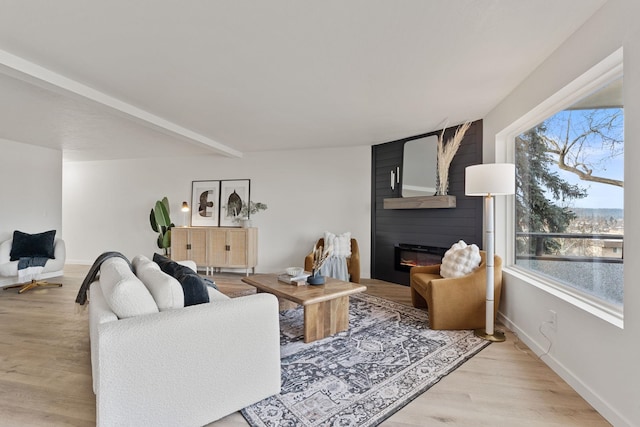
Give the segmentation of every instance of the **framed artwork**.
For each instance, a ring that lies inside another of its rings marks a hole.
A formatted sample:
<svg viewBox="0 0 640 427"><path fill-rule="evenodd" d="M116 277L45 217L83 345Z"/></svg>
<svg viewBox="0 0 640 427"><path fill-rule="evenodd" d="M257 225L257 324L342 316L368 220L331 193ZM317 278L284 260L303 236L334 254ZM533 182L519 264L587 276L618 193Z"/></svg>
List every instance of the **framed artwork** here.
<svg viewBox="0 0 640 427"><path fill-rule="evenodd" d="M248 204L250 197L250 179L244 179L242 180L221 180L220 201L220 210L219 214L220 220L220 226L238 226L241 225L233 220L241 214L240 213L243 204Z"/></svg>
<svg viewBox="0 0 640 427"><path fill-rule="evenodd" d="M219 226L220 183L220 181L216 180L214 181L192 181L191 220L191 226Z"/></svg>

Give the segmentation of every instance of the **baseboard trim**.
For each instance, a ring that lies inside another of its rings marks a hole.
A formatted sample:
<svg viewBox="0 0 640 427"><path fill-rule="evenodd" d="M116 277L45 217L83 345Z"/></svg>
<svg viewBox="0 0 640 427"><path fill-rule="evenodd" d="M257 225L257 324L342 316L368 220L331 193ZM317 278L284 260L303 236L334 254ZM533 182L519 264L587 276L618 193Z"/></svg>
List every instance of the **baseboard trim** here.
<svg viewBox="0 0 640 427"><path fill-rule="evenodd" d="M540 359L566 382L599 413L609 422L616 426L635 427L626 417L621 414L597 393L589 387L578 377L555 358L552 353L542 356ZM523 342L539 357L545 353L547 349L535 340L523 330L516 325L508 318L499 312L497 316L501 323L516 334L519 340Z"/></svg>

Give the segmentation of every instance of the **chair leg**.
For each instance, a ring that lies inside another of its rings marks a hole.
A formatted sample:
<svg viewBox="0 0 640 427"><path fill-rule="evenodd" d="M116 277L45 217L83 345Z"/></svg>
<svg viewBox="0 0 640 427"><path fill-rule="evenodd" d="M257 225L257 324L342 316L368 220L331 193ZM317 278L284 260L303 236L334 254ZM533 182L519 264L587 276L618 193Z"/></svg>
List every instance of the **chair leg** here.
<svg viewBox="0 0 640 427"><path fill-rule="evenodd" d="M32 280L31 282L4 287L5 290L8 289L20 287L19 293L21 294L32 289L39 287L61 287L63 283L50 283L46 281Z"/></svg>
<svg viewBox="0 0 640 427"><path fill-rule="evenodd" d="M20 294L32 289L39 287L61 287L63 283L51 283L46 281L32 280L31 282L23 286L19 291Z"/></svg>

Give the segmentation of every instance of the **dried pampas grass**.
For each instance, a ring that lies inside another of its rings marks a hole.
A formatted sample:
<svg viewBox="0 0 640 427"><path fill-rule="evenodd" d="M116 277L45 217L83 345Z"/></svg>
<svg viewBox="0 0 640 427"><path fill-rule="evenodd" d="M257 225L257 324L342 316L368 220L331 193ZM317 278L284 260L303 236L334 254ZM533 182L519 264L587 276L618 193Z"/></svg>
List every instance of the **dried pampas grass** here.
<svg viewBox="0 0 640 427"><path fill-rule="evenodd" d="M437 195L446 195L448 190L448 180L449 168L452 160L459 148L466 132L472 124L471 122L465 122L456 129L454 136L444 143L444 128L438 139L437 148L437 170L438 178Z"/></svg>

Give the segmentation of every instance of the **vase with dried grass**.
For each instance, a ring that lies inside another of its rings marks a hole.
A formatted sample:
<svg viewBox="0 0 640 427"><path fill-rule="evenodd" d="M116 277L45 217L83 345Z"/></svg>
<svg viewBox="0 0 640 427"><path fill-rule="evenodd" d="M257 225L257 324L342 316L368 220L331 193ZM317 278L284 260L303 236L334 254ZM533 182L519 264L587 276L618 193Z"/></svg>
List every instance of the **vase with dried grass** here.
<svg viewBox="0 0 640 427"><path fill-rule="evenodd" d="M472 124L471 122L466 122L457 128L453 137L448 139L446 143L444 141L444 128L438 139L437 148L437 180L436 195L447 195L449 183L449 168L452 161L460 146L466 132Z"/></svg>
<svg viewBox="0 0 640 427"><path fill-rule="evenodd" d="M312 273L307 279L307 283L314 285L320 285L325 283L325 277L319 274L322 266L333 252L333 246L329 246L325 248L316 244L314 246L312 254L313 254Z"/></svg>

